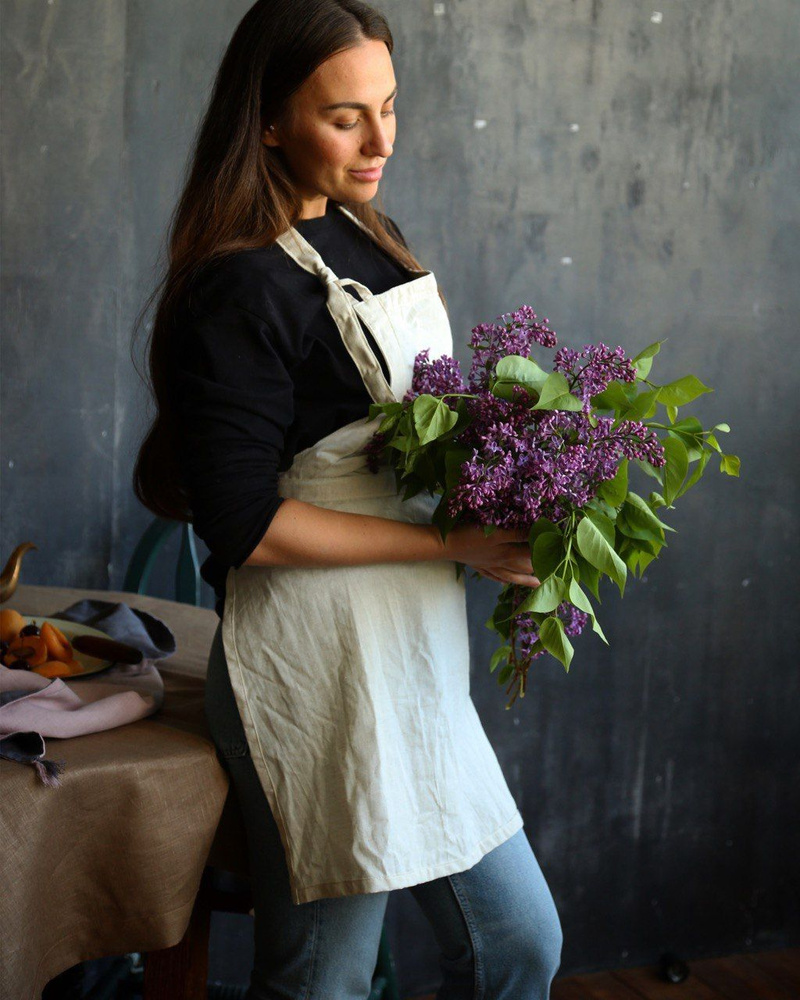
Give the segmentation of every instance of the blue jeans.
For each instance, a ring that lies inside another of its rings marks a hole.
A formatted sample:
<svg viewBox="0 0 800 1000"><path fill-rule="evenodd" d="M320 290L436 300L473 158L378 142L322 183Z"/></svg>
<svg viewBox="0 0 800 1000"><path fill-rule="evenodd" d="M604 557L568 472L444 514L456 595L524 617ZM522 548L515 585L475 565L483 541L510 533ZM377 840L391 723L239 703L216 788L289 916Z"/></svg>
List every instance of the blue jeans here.
<svg viewBox="0 0 800 1000"><path fill-rule="evenodd" d="M233 783L245 822L254 906L255 959L246 1000L365 1000L369 994L389 892L385 891L293 903L281 839L251 758L230 682L219 626L210 653L204 706L218 754ZM546 1000L561 960L562 932L554 901L523 828L467 870L408 887L433 929L439 948L443 981L436 1000Z"/></svg>

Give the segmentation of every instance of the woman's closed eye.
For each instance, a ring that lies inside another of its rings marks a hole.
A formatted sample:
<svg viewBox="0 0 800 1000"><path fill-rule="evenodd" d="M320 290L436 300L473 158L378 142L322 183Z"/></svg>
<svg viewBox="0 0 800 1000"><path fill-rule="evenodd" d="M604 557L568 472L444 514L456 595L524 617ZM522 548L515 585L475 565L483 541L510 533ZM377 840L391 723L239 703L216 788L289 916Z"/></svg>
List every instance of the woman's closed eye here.
<svg viewBox="0 0 800 1000"><path fill-rule="evenodd" d="M360 119L358 119L354 122L350 123L335 123L337 128L348 130L354 128L358 123ZM394 109L391 109L385 112L381 112L383 117L394 115Z"/></svg>

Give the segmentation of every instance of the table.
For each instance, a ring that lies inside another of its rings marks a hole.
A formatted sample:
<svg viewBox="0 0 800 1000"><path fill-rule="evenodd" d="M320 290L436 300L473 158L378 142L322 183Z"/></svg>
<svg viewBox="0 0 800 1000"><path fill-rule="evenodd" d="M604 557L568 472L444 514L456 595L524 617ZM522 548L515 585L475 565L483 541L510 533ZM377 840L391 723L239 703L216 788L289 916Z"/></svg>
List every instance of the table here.
<svg viewBox="0 0 800 1000"><path fill-rule="evenodd" d="M218 619L213 610L126 592L20 585L6 605L30 615L51 615L84 598L123 602L161 617L176 634L177 649L159 668L165 684L164 706L153 716L111 730L68 739L45 738L47 757L66 761L61 788L44 787L31 767L0 759L0 996L5 1000L37 1000L46 982L82 961L131 952L152 952L178 945L187 930L204 869L209 865L246 875L243 824L227 775L216 755L202 707L208 652Z"/></svg>

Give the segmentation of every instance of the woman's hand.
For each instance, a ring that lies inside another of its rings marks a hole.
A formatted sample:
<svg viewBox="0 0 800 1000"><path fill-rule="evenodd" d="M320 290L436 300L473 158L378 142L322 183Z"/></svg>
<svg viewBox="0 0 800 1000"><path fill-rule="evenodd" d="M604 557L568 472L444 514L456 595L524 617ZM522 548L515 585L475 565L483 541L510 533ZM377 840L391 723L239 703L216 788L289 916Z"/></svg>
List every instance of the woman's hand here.
<svg viewBox="0 0 800 1000"><path fill-rule="evenodd" d="M496 529L486 537L483 527L478 525L461 525L448 532L445 542L446 557L473 567L480 575L502 583L512 583L536 588L541 584L532 565L527 529Z"/></svg>

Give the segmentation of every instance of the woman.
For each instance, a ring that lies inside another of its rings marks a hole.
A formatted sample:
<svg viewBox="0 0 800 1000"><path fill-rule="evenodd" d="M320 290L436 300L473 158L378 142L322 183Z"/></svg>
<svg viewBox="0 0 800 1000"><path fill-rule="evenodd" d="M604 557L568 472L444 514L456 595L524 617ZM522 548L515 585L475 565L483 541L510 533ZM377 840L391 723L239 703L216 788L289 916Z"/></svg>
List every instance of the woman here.
<svg viewBox="0 0 800 1000"><path fill-rule="evenodd" d="M434 497L399 498L391 469L368 470L364 450L379 421L366 419L370 401L399 400L409 388L416 352L452 353L452 333L433 273L420 267L392 220L371 206L395 137L393 39L383 16L356 0L260 0L240 22L223 59L172 228L169 265L150 344L150 371L159 413L138 455L135 482L139 499L160 515L191 521L211 551L201 573L215 587L220 620L209 661L205 708L215 744L236 788L245 818L254 898L256 953L249 997L367 998L389 890L408 886L437 934L447 998L545 999L560 961L561 929L552 897L522 828L523 822L470 698L465 591L455 563L467 564L491 579L537 586L524 533L460 527L443 540L431 521Z"/></svg>

